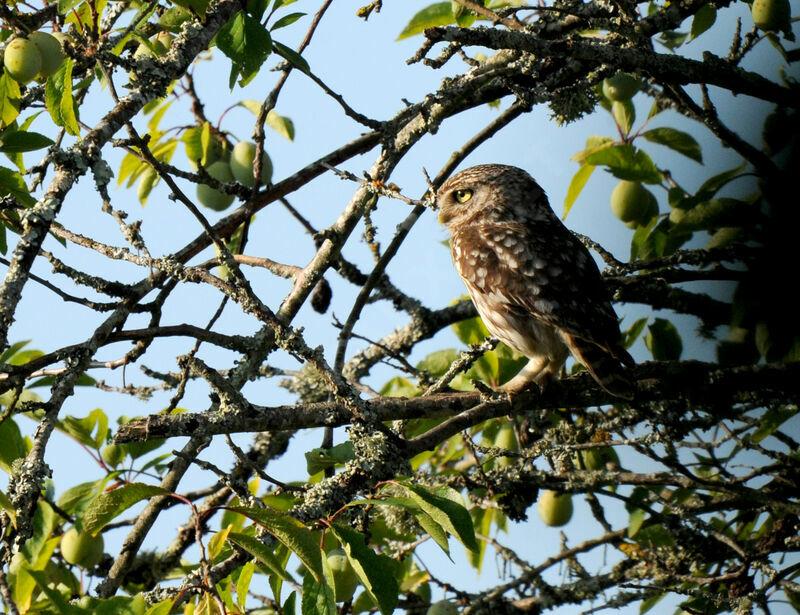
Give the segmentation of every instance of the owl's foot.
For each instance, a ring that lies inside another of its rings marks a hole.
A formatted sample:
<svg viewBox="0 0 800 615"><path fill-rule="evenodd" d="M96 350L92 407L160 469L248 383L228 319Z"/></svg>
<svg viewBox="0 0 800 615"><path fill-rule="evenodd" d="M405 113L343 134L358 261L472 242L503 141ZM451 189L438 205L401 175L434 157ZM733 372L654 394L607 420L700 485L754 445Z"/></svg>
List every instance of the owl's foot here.
<svg viewBox="0 0 800 615"><path fill-rule="evenodd" d="M557 372L560 367L556 369L555 364L546 357L543 356L530 359L520 372L505 384L498 388L498 390L512 396L516 395L527 389L531 388L535 386L539 392L543 392L549 383L557 378Z"/></svg>

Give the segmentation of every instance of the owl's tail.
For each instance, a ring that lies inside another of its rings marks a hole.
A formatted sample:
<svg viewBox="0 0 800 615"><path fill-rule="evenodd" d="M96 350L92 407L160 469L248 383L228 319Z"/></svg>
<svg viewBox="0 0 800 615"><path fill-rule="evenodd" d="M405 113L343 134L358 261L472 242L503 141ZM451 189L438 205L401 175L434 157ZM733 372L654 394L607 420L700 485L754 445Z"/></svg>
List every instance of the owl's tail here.
<svg viewBox="0 0 800 615"><path fill-rule="evenodd" d="M587 369L600 386L612 395L626 399L633 399L634 384L622 363L627 366L632 366L636 363L626 350L618 346L612 349L606 348L575 336L567 336L569 346L573 354Z"/></svg>

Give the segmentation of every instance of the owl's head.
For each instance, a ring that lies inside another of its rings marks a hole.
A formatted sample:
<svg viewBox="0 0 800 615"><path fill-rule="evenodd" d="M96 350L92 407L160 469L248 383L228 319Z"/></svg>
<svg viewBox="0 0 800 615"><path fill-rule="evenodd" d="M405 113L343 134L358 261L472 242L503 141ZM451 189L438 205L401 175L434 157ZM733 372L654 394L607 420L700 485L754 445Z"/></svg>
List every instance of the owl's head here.
<svg viewBox="0 0 800 615"><path fill-rule="evenodd" d="M538 218L553 215L544 192L532 177L522 169L513 166L494 164L473 166L454 175L443 184L437 193L437 203L440 223L448 225L451 229L466 225L484 222L521 221L527 218Z"/></svg>

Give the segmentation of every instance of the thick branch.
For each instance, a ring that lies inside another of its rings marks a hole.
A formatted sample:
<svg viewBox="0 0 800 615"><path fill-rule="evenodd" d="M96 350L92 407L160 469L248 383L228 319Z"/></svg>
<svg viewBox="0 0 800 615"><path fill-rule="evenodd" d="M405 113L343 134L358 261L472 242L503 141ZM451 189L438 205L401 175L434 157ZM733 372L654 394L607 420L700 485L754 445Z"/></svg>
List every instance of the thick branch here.
<svg viewBox="0 0 800 615"><path fill-rule="evenodd" d="M757 400L764 404L797 399L800 389L800 363L721 368L715 364L688 361L672 363L645 363L631 370L636 384L635 405L656 401L682 401L688 404L712 404L716 407ZM177 415L154 415L122 425L114 438L118 442L139 441L195 434L214 435L226 433L304 429L349 424L353 419L350 409L342 403L330 402L267 407L248 403L244 406L224 413L185 413ZM618 402L615 398L598 387L588 375L581 374L552 383L540 396L534 392L521 395L510 402L506 396L483 402L478 392L440 394L421 398L376 398L364 401L364 406L377 420L386 421L403 419L452 417L483 403L483 410L470 423L454 428L454 433L487 419L506 415L523 406L529 411L537 409L598 406ZM453 434L445 433L441 440Z"/></svg>

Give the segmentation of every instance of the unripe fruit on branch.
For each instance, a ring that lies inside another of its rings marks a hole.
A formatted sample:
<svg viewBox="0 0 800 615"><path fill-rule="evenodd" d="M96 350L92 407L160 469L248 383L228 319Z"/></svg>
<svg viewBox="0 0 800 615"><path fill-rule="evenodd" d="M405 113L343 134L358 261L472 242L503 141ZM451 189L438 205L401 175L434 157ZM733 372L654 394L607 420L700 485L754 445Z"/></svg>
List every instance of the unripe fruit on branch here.
<svg viewBox="0 0 800 615"><path fill-rule="evenodd" d="M85 569L91 569L99 562L103 555L104 543L102 535L92 536L88 533L80 532L73 526L61 537L60 547L62 555L66 561L72 564L77 565Z"/></svg>
<svg viewBox="0 0 800 615"><path fill-rule="evenodd" d="M48 33L38 31L30 34L29 39L36 47L41 55L41 68L39 72L39 76L46 78L57 71L65 59L65 55L61 47L61 43L57 37Z"/></svg>
<svg viewBox="0 0 800 615"><path fill-rule="evenodd" d="M756 26L762 30L767 31L785 31L790 29L790 5L789 0L754 0L751 9L753 20Z"/></svg>
<svg viewBox="0 0 800 615"><path fill-rule="evenodd" d="M603 93L610 101L626 101L631 99L639 90L641 86L640 80L631 74L623 72L619 72L614 75L604 80L602 84Z"/></svg>
<svg viewBox="0 0 800 615"><path fill-rule="evenodd" d="M558 527L565 525L571 519L573 512L573 506L570 494L562 494L549 490L542 490L539 495L537 507L539 515L544 523L549 526Z"/></svg>
<svg viewBox="0 0 800 615"><path fill-rule="evenodd" d="M203 205L209 208L220 212L230 206L234 199L234 195L223 193L208 185L204 184L198 184L197 189L197 197L199 202ZM206 168L206 172L213 178L224 183L232 182L234 178L232 174L228 163L220 160L213 163Z"/></svg>
<svg viewBox="0 0 800 615"><path fill-rule="evenodd" d="M16 38L9 42L5 49L3 60L6 72L16 81L21 84L26 84L35 78L39 73L42 68L42 57L40 52L36 45L28 39L22 38Z"/></svg>
<svg viewBox="0 0 800 615"><path fill-rule="evenodd" d="M646 225L650 220L658 214L658 205L655 196L639 182L628 181L622 180L612 192L610 200L612 212L630 228Z"/></svg>
<svg viewBox="0 0 800 615"><path fill-rule="evenodd" d="M256 153L256 146L253 142L241 141L234 146L231 155L230 164L230 168L234 178L239 182L249 187L254 186L253 166ZM272 173L272 164L270 159L266 152L262 152L261 173L260 180L262 184L267 184L271 181Z"/></svg>
<svg viewBox="0 0 800 615"><path fill-rule="evenodd" d="M336 602L343 602L351 600L358 584L358 580L355 572L350 563L344 550L340 549L333 549L327 555L327 562L331 569L334 580L334 594Z"/></svg>

